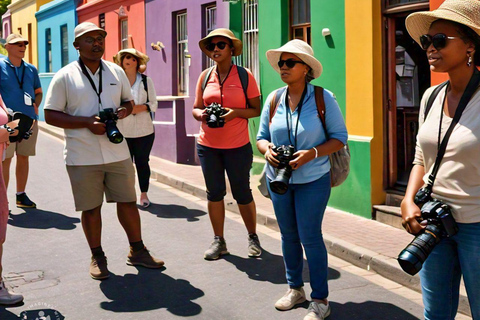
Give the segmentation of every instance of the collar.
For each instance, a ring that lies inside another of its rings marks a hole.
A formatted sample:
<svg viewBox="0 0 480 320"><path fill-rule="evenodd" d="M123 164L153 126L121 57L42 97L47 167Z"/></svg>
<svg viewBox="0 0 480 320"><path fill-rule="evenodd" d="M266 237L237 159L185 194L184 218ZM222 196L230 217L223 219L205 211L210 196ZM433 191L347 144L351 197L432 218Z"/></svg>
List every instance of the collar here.
<svg viewBox="0 0 480 320"><path fill-rule="evenodd" d="M7 56L4 60L5 60L7 64L8 64L13 68L20 68L25 65L25 63L23 59L21 61L21 65L18 67L14 66L11 62Z"/></svg>

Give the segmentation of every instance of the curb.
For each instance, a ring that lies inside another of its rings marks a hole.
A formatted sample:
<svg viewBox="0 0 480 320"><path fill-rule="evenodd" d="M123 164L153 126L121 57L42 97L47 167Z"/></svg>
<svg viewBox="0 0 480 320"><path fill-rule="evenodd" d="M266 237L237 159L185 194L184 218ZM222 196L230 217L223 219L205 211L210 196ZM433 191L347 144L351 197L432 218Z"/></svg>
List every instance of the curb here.
<svg viewBox="0 0 480 320"><path fill-rule="evenodd" d="M395 259L352 244L346 241L324 233L323 236L328 253L333 255L365 270L371 270L388 279L421 293L420 279L418 275L411 276L403 271ZM161 183L165 184L207 201L205 187L193 184L181 178L162 172L157 171L155 168L151 168L151 178ZM265 226L276 231L280 231L274 214L264 210L257 208L257 223ZM63 140L64 136L62 130L51 126L43 122L39 122L39 127L41 131ZM460 294L458 312L471 316L468 298L464 295ZM225 208L229 211L240 215L240 213L235 201L231 195L227 194L225 198ZM327 211L338 211L327 207Z"/></svg>

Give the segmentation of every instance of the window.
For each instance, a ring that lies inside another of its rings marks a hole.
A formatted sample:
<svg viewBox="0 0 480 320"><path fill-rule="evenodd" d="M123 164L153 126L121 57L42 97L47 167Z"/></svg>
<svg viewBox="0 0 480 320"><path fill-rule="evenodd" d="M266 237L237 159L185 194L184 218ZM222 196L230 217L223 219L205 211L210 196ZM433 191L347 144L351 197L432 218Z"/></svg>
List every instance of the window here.
<svg viewBox="0 0 480 320"><path fill-rule="evenodd" d="M105 29L105 13L101 13L99 16L99 27L103 29Z"/></svg>
<svg viewBox="0 0 480 320"><path fill-rule="evenodd" d="M291 0L290 12L291 30L291 39L299 39L305 41L311 45L311 35L310 4L310 0Z"/></svg>
<svg viewBox="0 0 480 320"><path fill-rule="evenodd" d="M188 95L189 77L188 71L189 65L188 43L187 30L187 12L181 12L176 14L176 24L177 60L177 73L178 91L178 95Z"/></svg>
<svg viewBox="0 0 480 320"><path fill-rule="evenodd" d="M62 67L63 67L69 63L69 52L68 34L68 30L67 25L63 25L60 27L61 45L61 59Z"/></svg>
<svg viewBox="0 0 480 320"><path fill-rule="evenodd" d="M204 22L205 30L204 37L208 35L209 33L215 29L216 29L216 8L215 4L211 5L207 5L204 9L204 13L205 23ZM204 60L204 68L208 68L213 66L214 65L214 61L205 55L204 54L205 59Z"/></svg>
<svg viewBox="0 0 480 320"><path fill-rule="evenodd" d="M51 34L51 30L52 29L48 28L45 30L46 52L46 72L52 72L52 49Z"/></svg>
<svg viewBox="0 0 480 320"><path fill-rule="evenodd" d="M251 71L258 83L259 83L259 71L258 36L258 0L246 0L244 4L243 25L243 66L247 68Z"/></svg>
<svg viewBox="0 0 480 320"><path fill-rule="evenodd" d="M120 29L121 27L120 33L121 37L121 41L120 45L121 49L125 49L129 47L128 44L128 20L126 19L120 21Z"/></svg>
<svg viewBox="0 0 480 320"><path fill-rule="evenodd" d="M387 4L386 3L386 7L398 6L402 5L418 3L429 3L429 1L427 0L386 0Z"/></svg>

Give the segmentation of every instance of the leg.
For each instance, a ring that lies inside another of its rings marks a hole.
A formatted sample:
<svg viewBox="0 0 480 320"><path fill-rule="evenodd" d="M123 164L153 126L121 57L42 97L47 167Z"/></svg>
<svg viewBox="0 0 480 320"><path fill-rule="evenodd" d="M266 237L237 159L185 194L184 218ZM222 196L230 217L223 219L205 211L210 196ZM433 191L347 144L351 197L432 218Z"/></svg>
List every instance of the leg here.
<svg viewBox="0 0 480 320"><path fill-rule="evenodd" d="M82 211L82 220L81 218L83 230L90 248L96 248L101 246L101 232L102 228L101 211L101 205L93 209L85 211Z"/></svg>
<svg viewBox="0 0 480 320"><path fill-rule="evenodd" d="M435 247L424 263L420 275L424 308L424 314L425 320L454 320L458 306L460 281L461 273L457 251L457 245L453 239L445 238L438 244Z"/></svg>
<svg viewBox="0 0 480 320"><path fill-rule="evenodd" d="M254 201L253 200L249 203L244 205L242 204L238 204L238 205L240 212L248 233L256 233L256 206Z"/></svg>
<svg viewBox="0 0 480 320"><path fill-rule="evenodd" d="M150 152L152 148L154 140L154 134L152 134L147 136L135 139L138 147L135 153L135 165L136 165L139 182L141 192L146 194L148 191L151 172L149 164L149 158Z"/></svg>
<svg viewBox="0 0 480 320"><path fill-rule="evenodd" d="M117 212L118 218L121 224L127 235L129 242L137 242L142 240L141 233L141 225L139 213L135 202L117 202Z"/></svg>
<svg viewBox="0 0 480 320"><path fill-rule="evenodd" d="M17 192L25 192L25 190L28 178L29 168L29 158L30 157L17 154L16 172Z"/></svg>
<svg viewBox="0 0 480 320"><path fill-rule="evenodd" d="M295 194L294 185L291 185L285 194L281 195L275 193L271 191L269 183L267 183L271 197L275 213L280 230L281 233L283 257L286 271L287 282L291 288L298 288L303 287L304 283L302 278L303 264L303 250L301 245L297 227L294 196Z"/></svg>
<svg viewBox="0 0 480 320"><path fill-rule="evenodd" d="M454 237L458 246L458 252L460 264L467 292L473 319L480 319L480 271L478 267L480 264L480 223L474 223L470 224L459 224L459 233Z"/></svg>
<svg viewBox="0 0 480 320"><path fill-rule="evenodd" d="M6 188L8 188L9 179L10 173L10 167L12 159L13 158L6 158L2 163L3 178Z"/></svg>
<svg viewBox="0 0 480 320"><path fill-rule="evenodd" d="M209 216L215 236L224 237L224 228L225 212L225 208L224 201L223 199L219 201L208 201L208 210Z"/></svg>
<svg viewBox="0 0 480 320"><path fill-rule="evenodd" d="M325 300L328 296L328 285L327 281L328 269L328 257L322 234L322 223L324 214L331 190L330 185L330 174L326 175L315 181L305 184L301 184L295 185L295 208L296 216L300 238L306 253L310 274L310 282L312 289L311 298L318 300Z"/></svg>

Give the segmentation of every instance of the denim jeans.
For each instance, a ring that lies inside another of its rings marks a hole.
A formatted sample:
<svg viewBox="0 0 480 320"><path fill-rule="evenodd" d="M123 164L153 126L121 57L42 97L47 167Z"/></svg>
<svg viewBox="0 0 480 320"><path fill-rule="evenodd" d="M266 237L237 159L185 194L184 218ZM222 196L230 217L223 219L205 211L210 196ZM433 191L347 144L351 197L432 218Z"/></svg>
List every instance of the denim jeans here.
<svg viewBox="0 0 480 320"><path fill-rule="evenodd" d="M426 320L454 320L456 315L459 301L459 288L461 275L463 275L473 319L480 319L480 223L472 223L470 224L458 224L459 228L459 232L451 238L444 238L434 249L423 265L420 275L422 287L423 301L425 309L424 314Z"/></svg>
<svg viewBox="0 0 480 320"><path fill-rule="evenodd" d="M327 274L328 270L327 251L323 239L321 227L325 210L330 194L330 174L328 173L319 179L305 184L290 184L287 192L283 196L272 192L268 183L270 193L281 234L283 255L286 271L286 276L289 286L293 288L302 287L304 283L302 278L303 264L303 255L302 244L305 251L310 273L310 284L312 288L311 298L318 299L324 299L328 297Z"/></svg>

